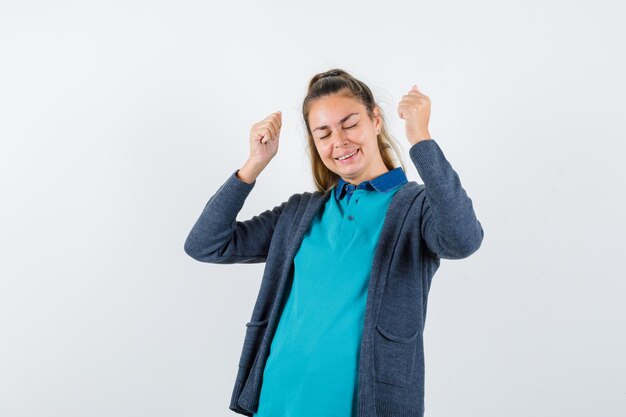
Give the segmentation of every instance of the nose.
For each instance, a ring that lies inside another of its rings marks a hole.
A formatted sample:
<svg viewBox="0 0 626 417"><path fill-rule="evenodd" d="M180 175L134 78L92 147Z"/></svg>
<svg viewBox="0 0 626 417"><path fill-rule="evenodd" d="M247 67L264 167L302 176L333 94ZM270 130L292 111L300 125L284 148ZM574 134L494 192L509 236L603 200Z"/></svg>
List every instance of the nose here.
<svg viewBox="0 0 626 417"><path fill-rule="evenodd" d="M338 148L344 145L348 142L348 140L344 133L340 131L335 136L335 147Z"/></svg>

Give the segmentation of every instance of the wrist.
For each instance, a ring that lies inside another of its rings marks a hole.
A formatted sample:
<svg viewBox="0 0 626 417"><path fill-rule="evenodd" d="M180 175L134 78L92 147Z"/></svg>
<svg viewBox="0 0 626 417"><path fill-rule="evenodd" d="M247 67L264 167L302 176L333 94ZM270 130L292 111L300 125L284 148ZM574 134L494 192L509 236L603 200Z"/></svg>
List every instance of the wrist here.
<svg viewBox="0 0 626 417"><path fill-rule="evenodd" d="M425 139L417 140L410 142L412 146L416 144L424 141L433 140L432 138L427 138Z"/></svg>
<svg viewBox="0 0 626 417"><path fill-rule="evenodd" d="M425 131L417 134L408 139L412 146L419 142L426 140L432 140L432 138L429 131Z"/></svg>
<svg viewBox="0 0 626 417"><path fill-rule="evenodd" d="M262 171L264 167L261 167L248 160L238 171L236 175L239 179L249 184L253 183L255 181Z"/></svg>

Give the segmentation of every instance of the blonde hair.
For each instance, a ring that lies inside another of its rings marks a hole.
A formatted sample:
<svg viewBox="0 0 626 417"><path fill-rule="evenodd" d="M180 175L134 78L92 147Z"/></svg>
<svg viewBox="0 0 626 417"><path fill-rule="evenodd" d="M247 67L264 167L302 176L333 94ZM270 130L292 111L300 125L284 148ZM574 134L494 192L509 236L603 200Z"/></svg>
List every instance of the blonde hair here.
<svg viewBox="0 0 626 417"><path fill-rule="evenodd" d="M309 124L308 118L311 106L314 101L334 94L338 94L353 98L361 102L366 108L368 117L373 121L375 116L374 109L377 105L372 93L368 86L342 69L335 68L315 75L309 82L307 94L303 101L302 111L307 133L308 149L313 177L317 191L325 192L332 188L338 183L340 176L326 167L317 151L312 133ZM397 142L388 132L382 109L378 106L380 110L381 126L380 132L377 136L378 147L383 161L387 169L391 170L397 167L395 160L406 171L405 165L403 161L401 148Z"/></svg>

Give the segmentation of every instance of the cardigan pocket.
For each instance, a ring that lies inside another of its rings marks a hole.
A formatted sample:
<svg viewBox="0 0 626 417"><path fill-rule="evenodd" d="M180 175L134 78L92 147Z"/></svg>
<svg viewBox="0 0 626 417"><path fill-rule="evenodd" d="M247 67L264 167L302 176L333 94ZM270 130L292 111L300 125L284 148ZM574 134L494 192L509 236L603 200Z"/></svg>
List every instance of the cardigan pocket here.
<svg viewBox="0 0 626 417"><path fill-rule="evenodd" d="M409 337L402 337L395 335L384 329L380 325L376 325L374 347L375 377L377 381L401 387L408 386L411 382L413 378L416 352L416 341L419 334L419 330Z"/></svg>
<svg viewBox="0 0 626 417"><path fill-rule="evenodd" d="M238 366L246 368L250 368L258 353L267 325L269 318L261 321L250 321L245 324L246 329L243 347Z"/></svg>

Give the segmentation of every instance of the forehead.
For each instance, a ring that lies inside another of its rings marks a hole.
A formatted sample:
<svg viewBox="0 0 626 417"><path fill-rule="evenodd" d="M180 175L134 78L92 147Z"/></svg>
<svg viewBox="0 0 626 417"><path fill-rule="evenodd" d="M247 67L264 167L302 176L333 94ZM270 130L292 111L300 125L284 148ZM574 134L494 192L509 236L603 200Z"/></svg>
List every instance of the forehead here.
<svg viewBox="0 0 626 417"><path fill-rule="evenodd" d="M337 123L344 117L351 113L365 113L365 107L361 102L354 98L335 94L336 95L327 96L316 100L311 104L309 112L309 119L310 125L314 128L320 124Z"/></svg>

